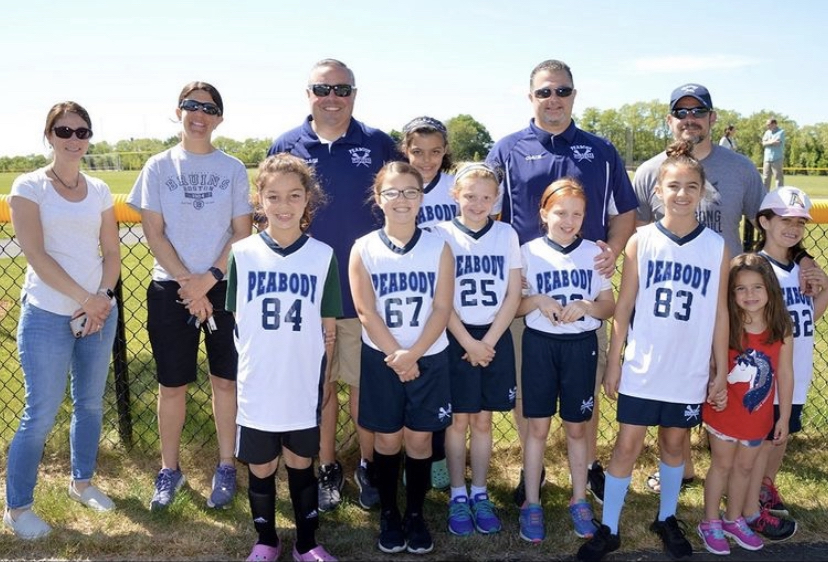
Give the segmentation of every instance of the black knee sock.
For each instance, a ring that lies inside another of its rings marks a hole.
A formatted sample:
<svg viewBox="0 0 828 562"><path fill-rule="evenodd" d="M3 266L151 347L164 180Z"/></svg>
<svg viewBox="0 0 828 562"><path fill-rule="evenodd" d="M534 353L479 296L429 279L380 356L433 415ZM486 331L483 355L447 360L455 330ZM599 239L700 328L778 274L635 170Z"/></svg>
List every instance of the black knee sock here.
<svg viewBox="0 0 828 562"><path fill-rule="evenodd" d="M296 528L296 538L295 549L302 555L317 546L315 532L319 527L317 477L315 476L313 466L303 469L287 468L289 489L294 513Z"/></svg>
<svg viewBox="0 0 828 562"><path fill-rule="evenodd" d="M431 465L431 459L414 459L406 454L405 460L406 482L406 515L411 514L422 514L423 510L424 499L430 485Z"/></svg>
<svg viewBox="0 0 828 562"><path fill-rule="evenodd" d="M254 526L259 536L258 543L274 547L278 546L279 540L277 535L275 523L276 485L275 472L266 478L257 478L248 468L249 476L249 484L248 495Z"/></svg>
<svg viewBox="0 0 828 562"><path fill-rule="evenodd" d="M431 462L437 462L446 459L445 446L445 439L446 429L436 431L432 435L432 451Z"/></svg>
<svg viewBox="0 0 828 562"><path fill-rule="evenodd" d="M374 465L376 481L375 481L380 497L380 506L382 512L391 511L398 514L399 510L397 500L397 494L400 465L400 457L399 453L391 455L385 455L378 452L374 449Z"/></svg>

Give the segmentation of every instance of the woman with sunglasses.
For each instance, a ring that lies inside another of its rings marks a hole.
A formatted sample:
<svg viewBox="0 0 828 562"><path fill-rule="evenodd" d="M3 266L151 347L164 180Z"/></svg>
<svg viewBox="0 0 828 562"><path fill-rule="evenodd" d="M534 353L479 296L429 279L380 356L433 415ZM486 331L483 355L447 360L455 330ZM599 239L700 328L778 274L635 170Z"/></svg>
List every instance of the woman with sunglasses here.
<svg viewBox="0 0 828 562"><path fill-rule="evenodd" d="M208 507L224 508L233 500L236 488L236 470L234 466L237 356L233 338L234 318L224 307L227 287L225 275L229 250L232 243L252 233L252 209L247 171L240 161L215 148L212 143L212 133L223 121L223 101L216 88L205 82L190 82L179 93L176 114L182 126L181 143L147 160L126 202L141 212L143 229L155 262L147 293L147 326L159 381L158 419L161 448L161 469L157 476L150 510L166 510L186 480L179 465L180 440L186 416L187 386L197 380L199 342L203 331L209 366L213 411L220 456L213 478L211 494L207 502Z"/></svg>
<svg viewBox="0 0 828 562"><path fill-rule="evenodd" d="M68 488L70 498L100 512L114 508L113 501L91 483L95 470L102 423L102 402L118 316L112 293L120 272L119 238L109 186L79 171L92 134L91 121L86 109L71 100L52 106L47 116L44 136L53 150L53 161L45 167L15 179L10 194L11 217L16 237L28 264L22 289L17 338L19 355L26 389L25 402L19 425L8 452L4 522L21 539L34 539L48 535L52 528L32 511L34 490L45 443L65 394L67 372L71 374L72 415L70 436L71 456L71 477ZM72 319L79 328L69 328Z"/></svg>

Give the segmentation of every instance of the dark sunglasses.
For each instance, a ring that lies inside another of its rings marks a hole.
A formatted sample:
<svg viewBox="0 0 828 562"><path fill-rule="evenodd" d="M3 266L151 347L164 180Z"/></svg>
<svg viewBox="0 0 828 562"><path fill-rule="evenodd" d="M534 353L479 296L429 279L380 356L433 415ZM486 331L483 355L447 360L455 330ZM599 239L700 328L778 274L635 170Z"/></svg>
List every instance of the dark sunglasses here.
<svg viewBox="0 0 828 562"><path fill-rule="evenodd" d="M57 137L63 139L70 139L73 134L80 140L85 140L89 139L93 136L93 132L91 129L84 127L80 127L75 129L65 126L59 126L52 129Z"/></svg>
<svg viewBox="0 0 828 562"><path fill-rule="evenodd" d="M329 95L332 90L337 97L349 97L356 88L348 84L328 85L330 84L312 84L308 87L316 97L325 97Z"/></svg>
<svg viewBox="0 0 828 562"><path fill-rule="evenodd" d="M563 98L571 96L574 90L572 87L561 87L557 88L542 88L538 89L533 92L534 96L539 99L547 99L551 97L553 93L558 97Z"/></svg>
<svg viewBox="0 0 828 562"><path fill-rule="evenodd" d="M688 108L674 109L671 111L671 115L676 118L680 120L685 119L689 114L696 118L701 118L706 116L710 113L710 109L703 107L696 107L694 108Z"/></svg>
<svg viewBox="0 0 828 562"><path fill-rule="evenodd" d="M191 99L184 99L179 103L179 108L186 111L193 112L199 110L203 111L205 114L214 116L217 115L221 115L221 109L215 104L208 102L201 102Z"/></svg>

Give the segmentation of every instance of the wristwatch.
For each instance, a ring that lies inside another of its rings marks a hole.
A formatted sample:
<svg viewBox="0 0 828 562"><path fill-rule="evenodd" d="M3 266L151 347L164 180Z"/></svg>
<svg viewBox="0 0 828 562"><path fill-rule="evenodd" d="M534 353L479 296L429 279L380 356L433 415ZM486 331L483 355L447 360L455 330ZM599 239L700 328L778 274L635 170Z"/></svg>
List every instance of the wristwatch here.
<svg viewBox="0 0 828 562"><path fill-rule="evenodd" d="M208 269L208 270L213 276L216 280L217 282L221 282L224 278L224 273L218 268L214 266L213 266Z"/></svg>
<svg viewBox="0 0 828 562"><path fill-rule="evenodd" d="M115 294L113 290L108 288L102 288L98 290L98 294L104 295L108 298L114 298Z"/></svg>

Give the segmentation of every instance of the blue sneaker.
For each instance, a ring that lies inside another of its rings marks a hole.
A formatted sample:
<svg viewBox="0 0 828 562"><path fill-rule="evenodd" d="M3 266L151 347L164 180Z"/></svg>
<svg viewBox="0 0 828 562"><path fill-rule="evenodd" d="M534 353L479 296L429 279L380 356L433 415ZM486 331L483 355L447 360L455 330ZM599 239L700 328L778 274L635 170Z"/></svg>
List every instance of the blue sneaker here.
<svg viewBox="0 0 828 562"><path fill-rule="evenodd" d="M469 498L465 496L460 496L453 499L449 502L449 506L448 529L450 533L460 536L470 536L474 531L474 525L472 515L472 511L469 504Z"/></svg>
<svg viewBox="0 0 828 562"><path fill-rule="evenodd" d="M520 526L520 536L523 540L534 543L540 543L545 537L545 523L543 509L540 504L530 504L520 510L519 522Z"/></svg>
<svg viewBox="0 0 828 562"><path fill-rule="evenodd" d="M155 491L152 499L150 503L150 511L164 510L173 502L176 493L185 483L186 479L180 469L173 470L168 468L164 468L158 473L155 484Z"/></svg>
<svg viewBox="0 0 828 562"><path fill-rule="evenodd" d="M569 505L569 510L573 521L575 534L581 538L592 538L597 531L597 527L594 522L594 516L590 504L583 499Z"/></svg>
<svg viewBox="0 0 828 562"><path fill-rule="evenodd" d="M495 511L495 507L486 493L479 493L474 496L471 501L471 509L476 530L482 534L490 534L498 532L502 529L502 524Z"/></svg>
<svg viewBox="0 0 828 562"><path fill-rule="evenodd" d="M224 508L228 506L233 499L236 492L236 467L225 465L218 465L215 471L212 482L212 491L210 497L207 502L208 507L213 508Z"/></svg>

